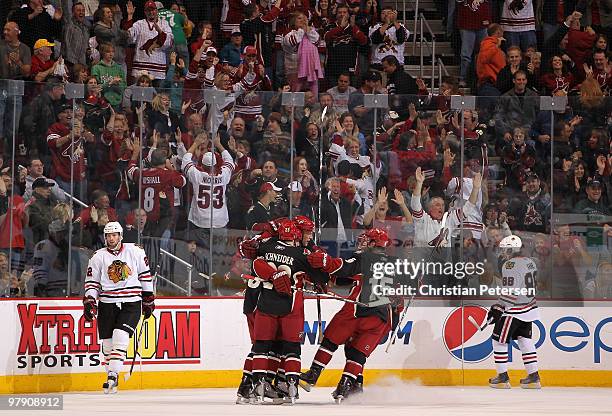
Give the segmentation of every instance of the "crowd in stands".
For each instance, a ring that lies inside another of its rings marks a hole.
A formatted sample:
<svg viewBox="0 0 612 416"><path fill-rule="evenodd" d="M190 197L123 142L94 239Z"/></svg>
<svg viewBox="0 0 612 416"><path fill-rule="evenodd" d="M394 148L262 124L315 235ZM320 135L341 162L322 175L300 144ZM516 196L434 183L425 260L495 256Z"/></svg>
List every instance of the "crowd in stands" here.
<svg viewBox="0 0 612 416"><path fill-rule="evenodd" d="M109 220L123 223L126 241L155 240L146 248L155 263L160 247L171 247L174 240L189 243L183 257L199 261L208 253L211 234L230 240L229 230L249 231L254 224L284 216L306 215L316 220L325 241L349 248L360 229L386 227L398 243L431 244L414 240L425 214L436 220L458 200L474 205L482 225L462 235L467 255L490 252L507 233L525 233L529 253L540 260L544 282L552 280L552 269L579 282L580 292L598 298L611 297L612 187L612 100L612 64L609 60L610 6L604 0L453 0L450 20L460 37L460 77L445 76L437 89L405 71L405 45L411 34L394 9L380 0L226 0L221 1L8 0L0 7L3 29L0 50L0 130L0 292L7 295L67 296L65 270L83 271L68 262L69 246L95 250L104 246L103 227ZM449 97L462 94L478 95L477 110L451 110ZM540 96L566 97L566 106L553 112L541 110ZM367 94L389 94L389 108L374 110L364 101ZM285 92L304 92L304 106L291 107L282 100ZM66 85L84 84L83 99L66 99ZM11 80L26 80L23 97L7 94ZM562 297L577 293L574 286L558 293L542 282L541 293ZM155 89L153 101L141 100L142 87ZM210 264L198 264L200 274L209 273ZM596 233L595 242L587 240L585 228ZM474 184L483 182L472 199ZM569 223L558 219L572 213Z"/></svg>

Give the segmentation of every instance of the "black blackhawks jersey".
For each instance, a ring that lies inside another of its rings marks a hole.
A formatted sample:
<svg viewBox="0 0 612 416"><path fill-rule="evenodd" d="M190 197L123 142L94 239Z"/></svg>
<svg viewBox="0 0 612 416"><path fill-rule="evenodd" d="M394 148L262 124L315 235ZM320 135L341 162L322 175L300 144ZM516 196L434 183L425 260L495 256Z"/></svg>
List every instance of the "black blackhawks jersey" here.
<svg viewBox="0 0 612 416"><path fill-rule="evenodd" d="M390 322L391 318L391 302L389 298L381 296L377 296L374 292L374 286L379 285L382 287L390 287L394 284L393 276L384 276L380 279L374 278L373 267L375 263L381 263L394 262L395 259L383 253L357 251L350 258L343 260L340 268L331 273L335 278L336 284L341 285L353 284L350 291L349 298L360 302L369 305L368 307L347 303L342 307L352 309L355 317L377 316L385 322Z"/></svg>
<svg viewBox="0 0 612 416"><path fill-rule="evenodd" d="M270 239L261 243L259 250L259 258L261 258L278 270L286 270L291 277L291 285L297 289L302 289L304 285L304 277L317 275L307 261L307 255L310 253L308 249L300 246L292 246L283 241L275 239ZM275 291L272 282L266 281L261 281L261 293L258 299L257 305L257 309L262 312L273 315L281 316L289 313L293 310L296 300L300 301L303 297L303 293L298 290L293 290L291 297L282 295Z"/></svg>

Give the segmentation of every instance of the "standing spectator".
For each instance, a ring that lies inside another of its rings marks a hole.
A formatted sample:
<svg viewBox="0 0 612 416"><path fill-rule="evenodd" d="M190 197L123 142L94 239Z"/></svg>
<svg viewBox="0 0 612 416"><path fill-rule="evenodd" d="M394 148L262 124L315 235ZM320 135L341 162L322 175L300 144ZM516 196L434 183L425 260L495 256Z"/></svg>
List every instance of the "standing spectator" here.
<svg viewBox="0 0 612 416"><path fill-rule="evenodd" d="M23 267L22 255L25 248L25 242L23 230L28 225L28 218L27 207L22 197L14 193L14 186L12 181L10 169L6 168L0 171L0 252L8 253L12 250L10 269L21 271ZM10 239L11 233L11 215L12 217L12 240Z"/></svg>
<svg viewBox="0 0 612 416"><path fill-rule="evenodd" d="M291 17L289 25L291 29L283 38L282 44L284 55L284 64L286 81L294 92L302 91L305 86L300 78L300 69L308 62L302 62L303 55L299 53L304 47L303 42L310 42L311 47L319 41L319 35L314 27L309 26L308 19L304 13L298 12ZM317 51L316 62L310 61L310 65L313 65L319 69L319 74L321 73L320 62ZM314 86L309 83L310 90L316 95L318 95L318 87Z"/></svg>
<svg viewBox="0 0 612 416"><path fill-rule="evenodd" d="M593 55L593 62L594 64L593 69L586 64L584 68L586 73L586 77L595 79L598 83L602 91L606 95L608 95L612 89L612 66L610 65L608 57L605 51L595 51Z"/></svg>
<svg viewBox="0 0 612 416"><path fill-rule="evenodd" d="M75 64L87 65L87 51L89 47L90 29L90 24L85 18L85 6L79 2L75 2L72 7L71 12L66 11L64 15L62 40L61 44L62 50L62 56L70 69Z"/></svg>
<svg viewBox="0 0 612 416"><path fill-rule="evenodd" d="M325 91L332 96L335 109L338 114L348 112L348 105L350 94L356 91L356 88L350 85L350 75L347 71L338 75L337 85Z"/></svg>
<svg viewBox="0 0 612 416"><path fill-rule="evenodd" d="M172 48L168 50L168 54L171 51L175 51L180 58L182 58L187 68L189 67L189 61L190 57L187 43L187 39L184 31L185 21L185 16L180 14L178 5L173 2L171 9L165 9L162 3L158 1L156 4L160 20L164 20L172 30L173 40Z"/></svg>
<svg viewBox="0 0 612 416"><path fill-rule="evenodd" d="M155 96L151 103L151 110L147 112L147 118L149 131L157 131L161 136L174 134L179 126L179 116L174 111L170 109L171 101L168 92L163 91Z"/></svg>
<svg viewBox="0 0 612 416"><path fill-rule="evenodd" d="M508 209L508 222L512 230L518 230L543 233L546 232L550 215L550 195L541 188L541 184L538 175L534 173L530 173L526 178L524 191L513 198L510 202Z"/></svg>
<svg viewBox="0 0 612 416"><path fill-rule="evenodd" d="M230 42L226 43L220 52L219 57L222 62L227 62L231 68L237 68L241 62L242 48L243 38L242 33L238 30L234 30L236 31L232 32Z"/></svg>
<svg viewBox="0 0 612 416"><path fill-rule="evenodd" d="M83 135L83 127L80 121L74 119L74 130L71 132L72 114L72 106L63 105L57 117L57 122L50 126L48 130L47 139L48 150L52 156L52 168L53 175L61 188L65 191L82 200L85 200L87 195L87 184L85 160L85 135ZM71 165L73 168L74 191L71 187ZM89 139L93 141L93 137Z"/></svg>
<svg viewBox="0 0 612 416"><path fill-rule="evenodd" d="M265 67L257 61L257 49L253 46L248 46L244 48L244 60L236 69L234 76L234 81L240 84L244 92L236 97L234 108L235 117L239 117L245 122L252 122L257 117L262 114L262 98L265 99L259 91L270 91L272 88L271 81L265 73Z"/></svg>
<svg viewBox="0 0 612 416"><path fill-rule="evenodd" d="M371 66L381 69L381 60L387 56L395 56L400 65L404 65L404 44L408 41L409 32L402 23L398 21L398 12L388 5L382 9L381 16L381 21L369 29L369 37L372 44L371 57Z"/></svg>
<svg viewBox="0 0 612 416"><path fill-rule="evenodd" d="M474 54L478 46L487 35L487 28L491 22L491 12L489 0L476 1L468 0L457 0L456 25L459 30L461 38L461 53L460 76L459 80L460 86L465 86L469 68Z"/></svg>
<svg viewBox="0 0 612 416"><path fill-rule="evenodd" d="M44 85L44 91L32 99L32 100L24 110L22 114L22 118L21 127L27 149L31 152L35 152L40 158L49 155L49 151L46 139L49 126L56 120L56 108L59 108L64 92L64 86L60 79L53 77ZM50 161L46 157L45 162Z"/></svg>
<svg viewBox="0 0 612 416"><path fill-rule="evenodd" d="M328 178L325 184L327 192L322 196L321 221L321 228L325 228L330 229L331 235L327 238L323 238L323 240L331 240L339 243L343 243L352 239L352 235L351 231L352 225L354 208L352 202L341 195L341 186L340 179L336 177Z"/></svg>
<svg viewBox="0 0 612 416"><path fill-rule="evenodd" d="M374 122L374 109L364 107L364 94L382 93L386 92L381 84L382 79L380 73L373 71L368 71L363 79L361 88L350 94L348 106L349 110L354 117L360 130L367 135L373 134Z"/></svg>
<svg viewBox="0 0 612 416"><path fill-rule="evenodd" d="M557 94L559 91L563 91L566 95L576 84L574 75L570 72L568 72L564 64L562 57L554 54L550 61L551 72L544 73L541 78L541 83L543 87L543 94L550 96Z"/></svg>
<svg viewBox="0 0 612 416"><path fill-rule="evenodd" d="M275 36L273 30L273 24L279 16L282 0L277 0L268 13L262 15L257 4L250 3L244 9L246 19L240 24L240 31L243 36L244 45L256 46L258 53L260 62L264 65L268 77L272 78L272 58Z"/></svg>
<svg viewBox="0 0 612 416"><path fill-rule="evenodd" d="M114 58L116 62L120 64L127 73L125 49L128 43L129 35L127 31L121 29L121 22L123 18L122 12L118 5L112 7L107 5L100 8L96 13L96 21L93 28L93 33L99 45L107 43L112 44L115 48ZM127 10L130 10L129 5Z"/></svg>
<svg viewBox="0 0 612 416"><path fill-rule="evenodd" d="M31 48L33 48L36 41L40 39L46 39L50 42L56 39L60 39L62 26L61 22L63 13L61 8L56 8L53 16L49 16L43 4L43 0L29 0L26 6L16 10L10 19L17 23L21 31L20 36L21 41Z"/></svg>
<svg viewBox="0 0 612 416"><path fill-rule="evenodd" d="M81 226L83 245L91 249L97 249L106 245L103 231L106 224L112 221L119 221L116 212L110 205L110 200L108 195L105 191L97 189L91 195L92 204L86 208L83 209L78 217L75 221L75 225Z"/></svg>
<svg viewBox="0 0 612 416"><path fill-rule="evenodd" d="M25 189L23 197L26 202L33 196L33 188L32 184L38 179L44 179L47 183L51 183L50 192L50 199L53 203L64 202L66 199L64 192L58 185L56 181L48 178L44 176L44 164L40 159L32 158L27 168L27 175L25 179Z"/></svg>
<svg viewBox="0 0 612 416"><path fill-rule="evenodd" d="M500 46L503 39L503 31L500 25L496 24L491 24L487 29L487 36L480 44L480 52L477 59L476 69L478 80L477 84L478 90L478 95L485 96L497 96L501 94L495 87L497 79L497 75L506 64L505 55Z"/></svg>
<svg viewBox="0 0 612 416"><path fill-rule="evenodd" d="M244 8L253 2L250 0L223 0L223 5L221 13L221 30L225 39L229 39L233 31L238 29L242 20Z"/></svg>
<svg viewBox="0 0 612 416"><path fill-rule="evenodd" d="M349 9L347 5L343 4L339 4L337 8L336 17L336 23L329 26L325 35L325 41L327 50L326 77L329 85L336 85L338 76L342 73L347 71L353 75L353 78L357 73L357 56L359 47L367 44L368 40L367 36L361 32L355 22L355 16L349 16Z"/></svg>
<svg viewBox="0 0 612 416"><path fill-rule="evenodd" d="M514 88L501 96L499 100L495 116L495 125L496 133L502 136L509 141L512 135L513 129L517 127L524 127L528 128L535 120L539 110L540 103L538 94L532 90L526 88L528 82L526 73L522 70L519 70L514 73L513 80Z"/></svg>
<svg viewBox="0 0 612 416"><path fill-rule="evenodd" d="M512 142L508 144L504 147L502 152L503 164L506 170L506 186L517 191L521 190L528 176L536 163L536 154L535 150L532 146L525 143L525 129L518 127L514 129Z"/></svg>
<svg viewBox="0 0 612 416"><path fill-rule="evenodd" d="M167 22L159 19L156 5L153 1L149 0L145 4L144 8L146 18L133 23L133 16L128 15L128 20L127 25L132 25L128 30L130 41L135 43L136 50L132 67L132 76L137 77L144 71L147 71L154 80L161 80L165 79L167 70L167 57L166 52L172 44L173 40L172 32Z"/></svg>
<svg viewBox="0 0 612 416"><path fill-rule="evenodd" d="M383 70L387 75L387 90L388 94L396 94L401 96L414 95L418 93L419 89L416 82L412 76L405 71L403 65L400 64L395 56L389 55L382 59L382 64ZM406 97L402 97L404 102Z"/></svg>
<svg viewBox="0 0 612 416"><path fill-rule="evenodd" d="M537 40L535 28L535 23L534 8L532 0L504 0L500 22L504 32L504 36L508 42L508 46L519 46L523 51L527 51L528 47L537 47Z"/></svg>
<svg viewBox="0 0 612 416"><path fill-rule="evenodd" d="M33 261L34 265L32 274L33 280L33 295L39 297L66 297L67 283L68 245L67 236L68 226L59 219L55 219L49 225L47 238L38 242L34 247Z"/></svg>
<svg viewBox="0 0 612 416"><path fill-rule="evenodd" d="M279 194L283 190L270 182L263 182L259 189L259 195L254 204L248 209L246 216L246 229L250 230L255 223L265 223L275 218L271 214L271 204L275 202Z"/></svg>
<svg viewBox="0 0 612 416"><path fill-rule="evenodd" d="M38 178L32 183L33 195L33 202L28 205L29 226L32 231L34 244L48 238L48 228L52 218L52 209L54 205L50 199L51 189L56 184L43 178Z"/></svg>
<svg viewBox="0 0 612 416"><path fill-rule="evenodd" d="M602 183L600 178L597 176L587 181L586 192L586 197L578 202L575 207L574 212L580 214L594 214L607 216L612 215L609 205L602 196Z"/></svg>
<svg viewBox="0 0 612 416"><path fill-rule="evenodd" d="M507 65L501 70L497 76L497 80L496 84L497 88L502 95L514 87L512 81L513 79L514 73L520 69L527 73L527 66L522 62L523 56L520 48L516 46L511 46L506 50L507 60Z"/></svg>
<svg viewBox="0 0 612 416"><path fill-rule="evenodd" d="M54 44L49 42L45 39L38 39L34 45L34 55L32 59L31 74L31 78L36 82L43 82L53 75L57 67L59 61L53 61L52 57Z"/></svg>
<svg viewBox="0 0 612 416"><path fill-rule="evenodd" d="M101 53L101 58L100 62L92 67L92 76L95 76L98 82L102 87L102 93L106 101L116 108L121 104L123 98L123 94L126 87L126 75L123 69L118 63L113 60L115 52L115 47L111 44L102 44L100 49Z"/></svg>

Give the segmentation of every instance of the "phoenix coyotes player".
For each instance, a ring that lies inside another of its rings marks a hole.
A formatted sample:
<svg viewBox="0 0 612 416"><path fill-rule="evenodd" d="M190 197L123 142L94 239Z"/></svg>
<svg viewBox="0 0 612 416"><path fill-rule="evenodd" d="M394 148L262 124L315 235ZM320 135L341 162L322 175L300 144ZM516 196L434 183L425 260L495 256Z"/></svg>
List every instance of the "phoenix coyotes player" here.
<svg viewBox="0 0 612 416"><path fill-rule="evenodd" d="M116 393L118 384L118 375L124 362L130 338L134 333L142 312L145 319L150 317L155 307L154 303L153 284L146 255L143 249L133 244L122 242L123 229L118 222L109 222L104 229L106 247L96 251L89 262L84 286L85 294L83 301L85 319L90 322L97 317L98 321L97 326L99 337L102 342L102 351L106 362L107 380L103 385L104 393Z"/></svg>
<svg viewBox="0 0 612 416"><path fill-rule="evenodd" d="M507 371L508 349L512 340L516 340L522 355L523 362L528 374L526 378L520 380L520 387L525 388L541 388L538 371L537 356L535 345L532 339L532 322L541 319L535 297L537 270L535 262L530 258L521 255L522 240L517 236L512 235L504 238L499 245L500 249L505 250L505 261L501 267L502 281L503 288L518 291L528 289L528 295L518 293L499 296L499 303L491 307L488 318L495 323L492 339L497 376L489 380L489 385L494 388L510 388L510 383Z"/></svg>

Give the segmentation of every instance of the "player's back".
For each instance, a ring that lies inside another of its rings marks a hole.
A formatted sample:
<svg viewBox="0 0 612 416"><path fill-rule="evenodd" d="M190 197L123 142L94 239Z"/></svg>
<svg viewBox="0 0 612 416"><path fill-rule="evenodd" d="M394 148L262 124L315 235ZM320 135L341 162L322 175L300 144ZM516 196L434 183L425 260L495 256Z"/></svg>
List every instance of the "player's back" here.
<svg viewBox="0 0 612 416"><path fill-rule="evenodd" d="M168 210L174 206L174 187L180 188L186 184L185 178L180 173L164 168L159 168L155 167L151 168L143 169L142 178L142 206L151 221L157 221L160 217L160 204L165 201L168 205Z"/></svg>
<svg viewBox="0 0 612 416"><path fill-rule="evenodd" d="M539 319L539 313L536 302L537 274L537 266L531 258L519 256L506 261L502 266L502 288L512 293L505 293L500 296L500 300L506 309L504 313L525 321L531 321Z"/></svg>

